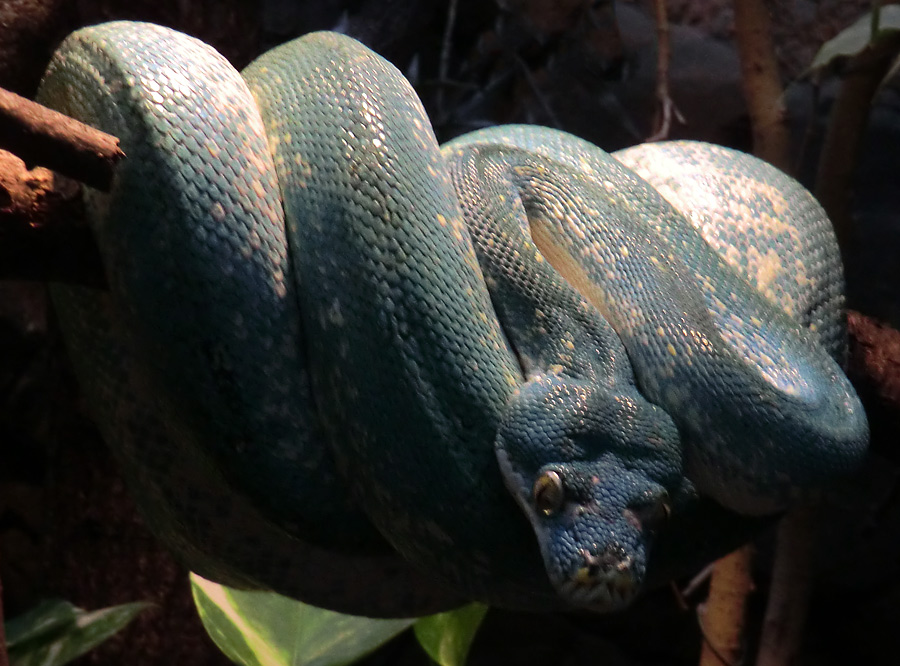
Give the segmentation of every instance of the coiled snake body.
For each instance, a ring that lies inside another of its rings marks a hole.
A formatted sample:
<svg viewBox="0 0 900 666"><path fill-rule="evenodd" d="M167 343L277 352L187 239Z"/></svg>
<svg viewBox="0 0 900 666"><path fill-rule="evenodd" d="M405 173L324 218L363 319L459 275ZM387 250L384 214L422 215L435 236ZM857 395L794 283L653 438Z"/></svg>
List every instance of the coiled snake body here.
<svg viewBox="0 0 900 666"><path fill-rule="evenodd" d="M733 544L726 530L675 563L666 544L713 530L713 524L744 525L737 515L779 512L797 494L853 467L865 450L868 428L857 398L837 364L844 343L841 263L827 219L805 189L756 159L727 149L692 143L638 147L614 157L569 135L541 128L511 127L472 133L439 149L416 95L395 68L352 39L331 33L314 33L266 53L240 75L208 46L170 29L120 21L77 31L58 49L42 84L39 99L119 137L126 155L110 195L88 195L110 292L56 286L55 299L77 372L104 436L116 452L153 527L198 573L237 585L269 587L319 605L372 616L424 613L474 597L507 607L616 609L629 602L651 574L691 566Z"/></svg>

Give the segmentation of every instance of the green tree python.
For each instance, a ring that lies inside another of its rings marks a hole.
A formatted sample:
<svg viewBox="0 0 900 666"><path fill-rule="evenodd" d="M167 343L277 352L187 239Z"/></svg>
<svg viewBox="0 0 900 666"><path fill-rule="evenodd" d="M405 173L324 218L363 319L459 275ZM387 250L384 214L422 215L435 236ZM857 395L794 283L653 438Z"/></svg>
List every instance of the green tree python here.
<svg viewBox="0 0 900 666"><path fill-rule="evenodd" d="M413 615L450 607L467 598L518 609L620 609L651 581L696 565L732 546L745 527L855 467L864 454L869 434L862 407L839 365L845 344L841 263L829 221L811 196L794 181L751 155L691 142L639 146L613 155L558 130L521 126L484 129L439 147L420 102L399 71L364 46L338 33L315 33L271 50L240 74L210 47L170 28L117 21L77 31L56 52L41 85L38 100L119 137L126 155L109 194L85 194L108 282L108 292L58 285L52 291L73 364L103 436L116 455L151 526L194 571L228 584L272 589L318 605L365 615Z"/></svg>

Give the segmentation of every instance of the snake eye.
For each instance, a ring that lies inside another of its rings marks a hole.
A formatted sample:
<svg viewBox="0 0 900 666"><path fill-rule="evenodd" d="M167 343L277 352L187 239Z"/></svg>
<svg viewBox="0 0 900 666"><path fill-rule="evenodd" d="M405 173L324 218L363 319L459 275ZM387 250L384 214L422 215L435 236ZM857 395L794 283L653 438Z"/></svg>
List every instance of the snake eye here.
<svg viewBox="0 0 900 666"><path fill-rule="evenodd" d="M550 516L557 512L562 506L564 501L564 491L562 479L557 471L549 470L542 473L536 480L533 487L533 499L535 508L546 516Z"/></svg>

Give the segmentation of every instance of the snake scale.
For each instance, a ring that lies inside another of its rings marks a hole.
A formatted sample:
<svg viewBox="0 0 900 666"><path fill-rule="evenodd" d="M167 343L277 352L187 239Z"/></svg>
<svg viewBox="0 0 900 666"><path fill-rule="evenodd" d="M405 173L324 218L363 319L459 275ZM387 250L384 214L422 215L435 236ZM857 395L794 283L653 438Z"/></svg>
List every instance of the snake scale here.
<svg viewBox="0 0 900 666"><path fill-rule="evenodd" d="M318 32L273 49L240 74L209 46L178 32L150 24L115 22L78 30L56 52L42 83L38 100L118 137L126 154L109 195L89 190L85 197L107 276L108 292L55 284L53 295L72 361L102 435L116 455L151 526L195 572L231 585L272 589L320 606L372 616L414 615L448 608L470 598L520 610L621 609L645 586L683 572L732 547L765 517L858 464L869 440L864 412L839 366L845 345L841 264L829 221L799 184L750 155L690 141L645 145L611 155L561 131L516 125L477 131L439 147L414 90L394 67L348 36Z"/></svg>

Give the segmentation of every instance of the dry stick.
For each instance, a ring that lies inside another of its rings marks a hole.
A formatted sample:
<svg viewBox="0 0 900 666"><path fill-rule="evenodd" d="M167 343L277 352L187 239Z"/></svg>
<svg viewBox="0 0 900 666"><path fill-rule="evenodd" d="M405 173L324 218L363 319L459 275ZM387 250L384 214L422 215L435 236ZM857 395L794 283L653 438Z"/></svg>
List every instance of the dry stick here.
<svg viewBox="0 0 900 666"><path fill-rule="evenodd" d="M99 255L93 237L84 220L80 188L77 183L41 167L29 170L28 165L41 164L104 191L110 188L115 165L124 155L118 146L118 139L0 88L0 146L16 153L0 150L0 279L50 280L103 287L105 281Z"/></svg>
<svg viewBox="0 0 900 666"><path fill-rule="evenodd" d="M103 191L109 191L115 165L124 155L120 148L118 139L6 90L0 89L0 147L22 158L28 166L38 165L46 167Z"/></svg>
<svg viewBox="0 0 900 666"><path fill-rule="evenodd" d="M677 108L670 94L669 77L669 68L671 57L671 46L669 25L666 7L666 0L654 0L656 17L658 48L656 87L656 94L659 107L657 115L656 132L647 138L648 142L664 140L668 138L671 127L673 115L680 124L685 124L685 119Z"/></svg>
<svg viewBox="0 0 900 666"><path fill-rule="evenodd" d="M734 0L735 22L735 35L739 52L744 95L752 125L754 153L758 156L785 171L789 170L789 132L784 122L785 114L783 95L775 52L768 9L763 0Z"/></svg>
<svg viewBox="0 0 900 666"><path fill-rule="evenodd" d="M743 638L746 600L753 588L753 583L750 568L752 560L752 546L747 545L716 562L710 584L709 598L702 611L698 609L698 616L704 640L701 652L700 662L701 666L733 666L741 663L741 657L744 649Z"/></svg>
<svg viewBox="0 0 900 666"><path fill-rule="evenodd" d="M814 503L794 507L782 520L778 529L776 554L773 566L770 590L762 628L762 637L757 655L756 666L769 666L795 664L802 639L812 585L811 565L816 534L816 509Z"/></svg>
<svg viewBox="0 0 900 666"><path fill-rule="evenodd" d="M846 258L850 253L851 233L850 194L852 190L852 178L860 153L862 141L873 99L900 48L900 33L891 33L883 37L850 60L844 73L841 87L832 109L816 176L815 195L824 207L834 225L842 252Z"/></svg>

